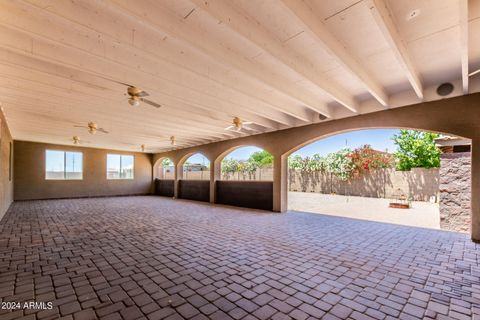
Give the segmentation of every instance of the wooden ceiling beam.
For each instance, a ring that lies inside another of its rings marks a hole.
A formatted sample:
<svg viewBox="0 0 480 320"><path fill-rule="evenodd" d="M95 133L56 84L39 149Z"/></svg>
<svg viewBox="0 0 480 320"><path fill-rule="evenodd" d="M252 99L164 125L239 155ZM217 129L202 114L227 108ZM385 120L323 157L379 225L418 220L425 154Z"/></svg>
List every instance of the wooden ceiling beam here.
<svg viewBox="0 0 480 320"><path fill-rule="evenodd" d="M347 50L325 26L318 17L302 0L282 0L283 4L289 9L306 30L310 32L325 51L337 61L342 67L348 71L363 84L370 94L384 106L388 107L388 96L383 88L365 69Z"/></svg>
<svg viewBox="0 0 480 320"><path fill-rule="evenodd" d="M468 0L459 0L460 10L460 45L461 51L462 85L464 94L469 94L469 48L468 13Z"/></svg>
<svg viewBox="0 0 480 320"><path fill-rule="evenodd" d="M279 41L274 38L259 24L253 23L251 19L243 13L232 7L229 2L221 0L189 0L193 3L219 21L225 24L238 34L269 54L273 58L277 60L311 83L315 84L319 91L333 99L356 114L358 105L351 94L342 88L333 85L331 81L311 68L309 64L303 59L288 51Z"/></svg>
<svg viewBox="0 0 480 320"><path fill-rule="evenodd" d="M423 100L424 96L423 89L423 85L419 74L413 64L407 49L400 35L390 14L385 0L367 0L366 4L368 7L377 25L394 54L396 59L401 67L415 92L418 97Z"/></svg>

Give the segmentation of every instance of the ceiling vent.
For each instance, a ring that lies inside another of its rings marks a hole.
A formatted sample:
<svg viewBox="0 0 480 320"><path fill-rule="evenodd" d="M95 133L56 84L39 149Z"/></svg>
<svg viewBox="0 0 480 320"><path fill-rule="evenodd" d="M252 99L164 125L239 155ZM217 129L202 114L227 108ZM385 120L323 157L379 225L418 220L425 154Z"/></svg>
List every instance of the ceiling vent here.
<svg viewBox="0 0 480 320"><path fill-rule="evenodd" d="M323 115L324 114L319 114L318 116L321 121L325 120L326 118L327 120L327 116Z"/></svg>
<svg viewBox="0 0 480 320"><path fill-rule="evenodd" d="M440 85L439 85L436 91L438 95L442 96L446 96L452 93L454 89L454 88L453 84L449 83L444 83Z"/></svg>

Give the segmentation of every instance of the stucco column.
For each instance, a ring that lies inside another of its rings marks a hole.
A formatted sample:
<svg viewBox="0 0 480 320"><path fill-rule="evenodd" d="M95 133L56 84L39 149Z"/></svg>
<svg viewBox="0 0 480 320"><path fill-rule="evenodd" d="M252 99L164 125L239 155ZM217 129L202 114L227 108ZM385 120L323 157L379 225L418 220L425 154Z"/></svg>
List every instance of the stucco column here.
<svg viewBox="0 0 480 320"><path fill-rule="evenodd" d="M179 162L175 163L174 178L174 198L178 198L179 184L179 180L183 178L183 165L184 164L180 165L177 163Z"/></svg>
<svg viewBox="0 0 480 320"><path fill-rule="evenodd" d="M471 222L471 236L472 240L476 242L480 242L480 138L478 135L472 140L471 161Z"/></svg>
<svg viewBox="0 0 480 320"><path fill-rule="evenodd" d="M287 211L287 196L288 174L288 165L287 161L288 157L280 155L274 155L273 168L273 211L279 212L283 212Z"/></svg>
<svg viewBox="0 0 480 320"><path fill-rule="evenodd" d="M218 181L221 177L221 162L219 161L212 161L210 165L210 203L215 203L216 197L216 190L215 186L217 179Z"/></svg>

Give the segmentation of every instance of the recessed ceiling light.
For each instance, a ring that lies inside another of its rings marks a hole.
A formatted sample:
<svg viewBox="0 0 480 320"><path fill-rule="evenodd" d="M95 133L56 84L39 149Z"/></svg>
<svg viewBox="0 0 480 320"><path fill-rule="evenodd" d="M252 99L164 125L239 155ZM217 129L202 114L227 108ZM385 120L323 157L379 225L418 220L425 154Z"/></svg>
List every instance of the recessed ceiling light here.
<svg viewBox="0 0 480 320"><path fill-rule="evenodd" d="M409 13L407 14L406 19L408 21L413 19L419 16L420 14L420 9L415 9L413 10Z"/></svg>

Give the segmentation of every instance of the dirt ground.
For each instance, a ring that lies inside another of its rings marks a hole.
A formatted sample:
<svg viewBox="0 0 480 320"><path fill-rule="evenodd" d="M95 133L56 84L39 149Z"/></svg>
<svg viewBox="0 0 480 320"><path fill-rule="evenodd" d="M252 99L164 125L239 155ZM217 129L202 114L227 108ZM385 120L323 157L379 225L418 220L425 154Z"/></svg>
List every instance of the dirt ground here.
<svg viewBox="0 0 480 320"><path fill-rule="evenodd" d="M318 213L328 215L389 223L412 226L439 229L440 225L439 209L438 204L426 202L413 202L411 209L393 209L388 207L390 199L383 199L351 196L335 195L331 195L316 193L288 192L288 210Z"/></svg>

